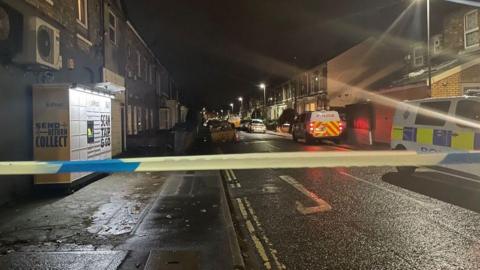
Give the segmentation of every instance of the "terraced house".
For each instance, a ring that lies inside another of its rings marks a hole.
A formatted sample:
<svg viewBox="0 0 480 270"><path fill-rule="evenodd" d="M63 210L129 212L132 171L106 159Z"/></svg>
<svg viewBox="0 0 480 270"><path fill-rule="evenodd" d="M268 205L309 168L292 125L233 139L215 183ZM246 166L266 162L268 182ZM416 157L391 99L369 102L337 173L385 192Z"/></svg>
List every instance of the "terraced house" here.
<svg viewBox="0 0 480 270"><path fill-rule="evenodd" d="M127 18L122 1L118 0L0 0L0 72L1 112L0 116L4 132L0 136L3 151L0 154L0 160L49 160L53 159L74 160L111 158L124 152L131 145L135 145L136 138L153 134L160 129L169 129L178 122L182 107L178 101L178 91L172 77L155 56ZM32 183L42 183L41 179L19 176L0 180L0 204L18 194L27 193L32 189ZM61 179L65 183L79 179L82 175L70 175Z"/></svg>

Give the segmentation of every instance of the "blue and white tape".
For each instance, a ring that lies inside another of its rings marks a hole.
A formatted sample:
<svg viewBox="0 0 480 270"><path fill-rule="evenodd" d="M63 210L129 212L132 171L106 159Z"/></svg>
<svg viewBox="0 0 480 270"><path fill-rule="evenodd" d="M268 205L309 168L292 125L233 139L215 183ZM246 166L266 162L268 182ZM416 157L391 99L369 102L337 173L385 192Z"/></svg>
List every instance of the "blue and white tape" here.
<svg viewBox="0 0 480 270"><path fill-rule="evenodd" d="M480 152L430 153L426 154L409 151L347 151L345 152L293 152L271 153L232 154L212 155L168 157L136 158L103 160L76 161L18 162L0 162L0 175L60 174L64 173L87 172L112 173L121 172L144 172L167 171L202 170L245 169L286 168L310 168L321 167L325 168L340 167L394 166L425 166L467 164L480 165Z"/></svg>

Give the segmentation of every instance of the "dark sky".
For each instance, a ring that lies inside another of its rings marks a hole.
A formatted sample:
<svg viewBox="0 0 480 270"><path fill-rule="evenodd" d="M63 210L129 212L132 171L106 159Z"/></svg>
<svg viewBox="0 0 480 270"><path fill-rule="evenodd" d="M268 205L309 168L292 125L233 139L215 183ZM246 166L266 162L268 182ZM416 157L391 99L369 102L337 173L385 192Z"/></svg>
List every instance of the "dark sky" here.
<svg viewBox="0 0 480 270"><path fill-rule="evenodd" d="M407 0L218 0L125 0L128 16L163 64L166 66L183 92L184 102L190 106L216 108L225 107L238 96L263 95L256 85L262 81L270 85L280 82L296 74L302 69L310 68L332 57L374 33L386 29L407 4Z"/></svg>

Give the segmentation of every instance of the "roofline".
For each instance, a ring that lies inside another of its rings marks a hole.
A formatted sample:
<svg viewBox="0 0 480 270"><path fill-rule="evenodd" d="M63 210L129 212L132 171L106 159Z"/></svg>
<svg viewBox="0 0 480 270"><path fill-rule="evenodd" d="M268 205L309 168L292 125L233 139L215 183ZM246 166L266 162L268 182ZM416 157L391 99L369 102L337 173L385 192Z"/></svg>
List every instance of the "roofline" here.
<svg viewBox="0 0 480 270"><path fill-rule="evenodd" d="M437 82L462 71L478 64L480 64L480 58L477 58L471 61L454 67L439 74L432 77L432 83L433 83Z"/></svg>
<svg viewBox="0 0 480 270"><path fill-rule="evenodd" d="M162 65L157 57L153 52L148 45L140 35L138 32L129 20L126 21L126 22L128 26L132 31L135 35L140 41L151 55L155 60L155 62L165 70L169 76L170 78L171 76L171 75L169 71ZM175 81L174 82L175 84Z"/></svg>

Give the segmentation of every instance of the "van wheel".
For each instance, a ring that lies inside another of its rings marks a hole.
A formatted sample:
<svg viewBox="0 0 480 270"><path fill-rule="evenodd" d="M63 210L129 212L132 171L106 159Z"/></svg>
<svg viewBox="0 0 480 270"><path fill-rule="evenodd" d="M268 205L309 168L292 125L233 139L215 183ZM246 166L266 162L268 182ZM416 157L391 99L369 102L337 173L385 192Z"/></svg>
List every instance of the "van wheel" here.
<svg viewBox="0 0 480 270"><path fill-rule="evenodd" d="M407 175L412 175L415 171L417 167L411 166L402 166L400 167L396 167L397 171L402 174ZM408 150L402 145L397 145L394 150Z"/></svg>
<svg viewBox="0 0 480 270"><path fill-rule="evenodd" d="M397 171L402 174L409 175L411 175L415 172L416 168L417 167L409 166L404 166L400 167L397 167Z"/></svg>
<svg viewBox="0 0 480 270"><path fill-rule="evenodd" d="M313 137L308 133L305 133L305 143L311 145L309 144L313 144L315 141Z"/></svg>

